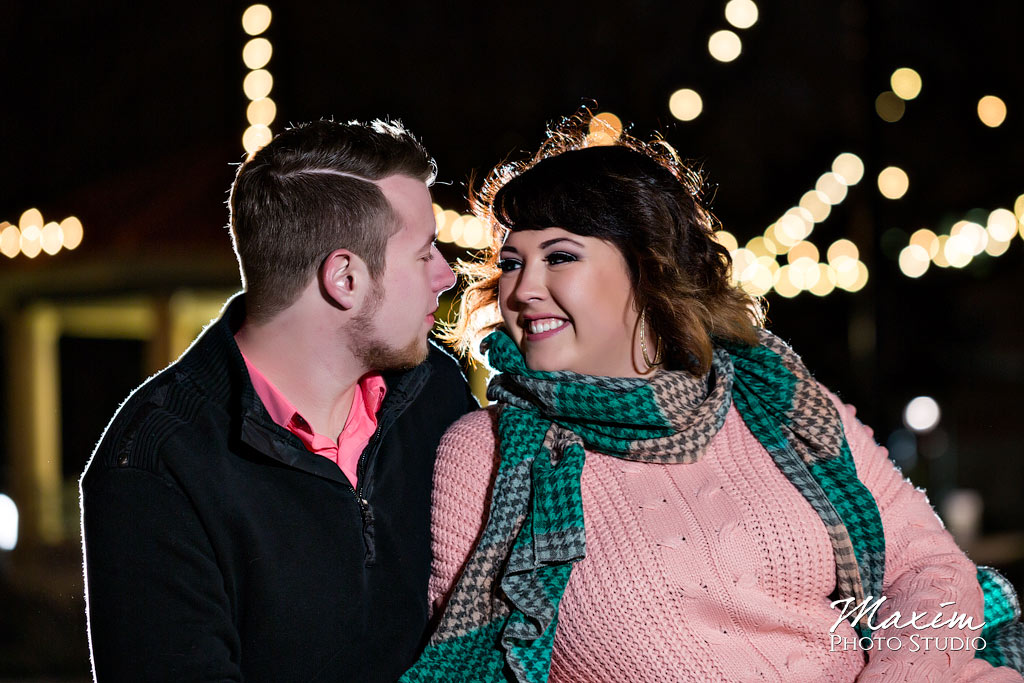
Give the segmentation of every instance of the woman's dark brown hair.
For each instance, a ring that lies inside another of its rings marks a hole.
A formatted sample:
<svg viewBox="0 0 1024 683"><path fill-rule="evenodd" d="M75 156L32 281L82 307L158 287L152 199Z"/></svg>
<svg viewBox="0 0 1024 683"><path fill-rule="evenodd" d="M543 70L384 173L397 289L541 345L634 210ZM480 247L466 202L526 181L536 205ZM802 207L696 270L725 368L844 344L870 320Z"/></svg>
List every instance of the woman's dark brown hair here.
<svg viewBox="0 0 1024 683"><path fill-rule="evenodd" d="M762 322L761 304L730 282L731 260L729 252L712 237L717 222L699 201L702 177L679 161L673 149L660 138L648 144L623 133L610 144L592 144L613 139L601 129L602 123L586 110L550 129L546 140L532 159L497 166L469 198L475 214L491 227L491 242L479 261L458 264L459 273L467 278L458 319L447 332L447 339L460 353L475 353L478 340L501 324L498 310L498 252L507 232L558 227L580 235L606 240L621 251L629 267L637 312L647 310L647 318L663 345L667 365L701 375L709 369L714 337L755 345L755 326Z"/></svg>

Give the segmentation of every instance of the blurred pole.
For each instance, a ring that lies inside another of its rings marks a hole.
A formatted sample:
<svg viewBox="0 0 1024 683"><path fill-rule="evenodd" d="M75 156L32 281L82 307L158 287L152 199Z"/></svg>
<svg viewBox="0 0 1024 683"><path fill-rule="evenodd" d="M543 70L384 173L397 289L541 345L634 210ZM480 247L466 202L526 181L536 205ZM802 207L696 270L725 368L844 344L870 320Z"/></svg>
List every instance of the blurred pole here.
<svg viewBox="0 0 1024 683"><path fill-rule="evenodd" d="M12 497L20 511L21 526L19 548L59 544L64 538L62 499L63 483L60 446L59 349L60 320L57 309L50 304L34 303L12 316L10 348L7 359L8 367L10 407L8 415L8 426Z"/></svg>

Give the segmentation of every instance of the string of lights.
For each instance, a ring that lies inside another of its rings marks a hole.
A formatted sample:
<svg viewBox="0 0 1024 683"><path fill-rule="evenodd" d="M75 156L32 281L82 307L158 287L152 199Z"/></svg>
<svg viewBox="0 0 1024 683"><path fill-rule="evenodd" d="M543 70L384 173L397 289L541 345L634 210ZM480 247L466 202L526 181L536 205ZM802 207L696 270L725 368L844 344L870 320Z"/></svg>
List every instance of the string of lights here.
<svg viewBox="0 0 1024 683"><path fill-rule="evenodd" d="M276 103L269 96L273 87L273 77L266 67L269 63L273 53L272 43L263 34L268 30L272 20L272 12L266 4L254 4L247 8L242 15L242 28L247 36L252 36L243 47L242 56L243 62L249 70L243 81L243 92L250 101L247 107L247 119L249 124L242 136L243 147L248 154L252 154L270 141L273 135L270 125L276 117Z"/></svg>

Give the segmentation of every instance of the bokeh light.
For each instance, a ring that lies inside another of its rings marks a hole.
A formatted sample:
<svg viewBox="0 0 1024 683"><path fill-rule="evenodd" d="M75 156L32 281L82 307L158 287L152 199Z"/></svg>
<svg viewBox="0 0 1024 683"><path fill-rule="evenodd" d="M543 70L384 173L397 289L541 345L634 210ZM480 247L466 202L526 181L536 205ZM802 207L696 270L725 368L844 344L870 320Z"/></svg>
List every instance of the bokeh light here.
<svg viewBox="0 0 1024 683"><path fill-rule="evenodd" d="M0 550L8 551L12 550L16 547L18 539L19 519L19 515L17 507L11 498L4 494L0 493Z"/></svg>
<svg viewBox="0 0 1024 683"><path fill-rule="evenodd" d="M41 212L35 208L30 208L22 213L18 223L20 228L23 233L31 226L39 228L44 224L43 218Z"/></svg>
<svg viewBox="0 0 1024 683"><path fill-rule="evenodd" d="M248 41L244 47L242 55L243 62L247 68L255 70L264 68L269 62L272 56L272 44L265 38L260 37Z"/></svg>
<svg viewBox="0 0 1024 683"><path fill-rule="evenodd" d="M855 261L859 258L859 250L855 243L847 239L839 239L832 243L827 251L827 259L830 264L835 265L837 261L843 258L849 259Z"/></svg>
<svg viewBox="0 0 1024 683"><path fill-rule="evenodd" d="M702 97L694 90L685 88L677 90L670 96L669 103L669 108L672 115L677 119L683 121L690 121L696 119L702 112L703 106Z"/></svg>
<svg viewBox="0 0 1024 683"><path fill-rule="evenodd" d="M243 147L248 154L253 154L272 140L272 131L265 125L256 124L248 127L243 134L242 141Z"/></svg>
<svg viewBox="0 0 1024 683"><path fill-rule="evenodd" d="M895 200L903 197L909 189L909 178L905 171L898 167L894 166L888 166L879 173L877 181L879 190L884 197Z"/></svg>
<svg viewBox="0 0 1024 683"><path fill-rule="evenodd" d="M830 204L837 204L842 202L845 198L848 192L846 183L836 174L832 172L828 172L819 177L814 188L826 196Z"/></svg>
<svg viewBox="0 0 1024 683"><path fill-rule="evenodd" d="M903 414L903 420L906 427L914 432L925 433L934 429L938 424L941 418L941 411L939 405L931 396L919 396L909 401L905 408Z"/></svg>
<svg viewBox="0 0 1024 683"><path fill-rule="evenodd" d="M1005 121L1007 114L1007 108L1005 103L1001 98L992 95L988 95L980 98L977 108L978 115L983 124L992 128L1000 126Z"/></svg>
<svg viewBox="0 0 1024 683"><path fill-rule="evenodd" d="M262 69L249 72L246 76L243 82L243 90L247 98L251 100L256 100L267 97L270 93L273 87L273 78L269 71Z"/></svg>
<svg viewBox="0 0 1024 683"><path fill-rule="evenodd" d="M55 222L49 222L42 228L40 238L40 244L43 251L50 255L56 254L62 247L63 236L59 224Z"/></svg>
<svg viewBox="0 0 1024 683"><path fill-rule="evenodd" d="M993 211L989 214L986 228L991 239L1001 242L1010 242L1018 230L1018 220L1014 213L1005 208L1001 208Z"/></svg>
<svg viewBox="0 0 1024 683"><path fill-rule="evenodd" d="M719 230L714 233L715 239L730 252L735 251L738 247L738 242L735 236L734 236L729 232L725 230Z"/></svg>
<svg viewBox="0 0 1024 683"><path fill-rule="evenodd" d="M42 250L41 241L41 229L35 225L30 225L26 228L22 229L20 239L20 252L29 258L34 258L40 254Z"/></svg>
<svg viewBox="0 0 1024 683"><path fill-rule="evenodd" d="M614 144L616 140L620 137L623 127L621 120L617 115L609 112L602 112L592 118L589 125L588 144L592 146L607 145Z"/></svg>
<svg viewBox="0 0 1024 683"><path fill-rule="evenodd" d="M64 219L60 224L64 248L70 250L77 248L81 243L83 238L84 232L81 221L76 216L71 216Z"/></svg>
<svg viewBox="0 0 1024 683"><path fill-rule="evenodd" d="M9 258L14 258L20 251L20 231L18 227L5 222L1 225L5 226L0 231L0 253Z"/></svg>
<svg viewBox="0 0 1024 683"><path fill-rule="evenodd" d="M273 122L276 117L276 103L270 98L266 97L249 102L247 109L247 119L250 124L254 125L258 124L268 126Z"/></svg>
<svg viewBox="0 0 1024 683"><path fill-rule="evenodd" d="M246 9L242 16L242 22L243 30L249 35L258 35L266 31L270 24L272 19L272 13L269 7L264 4L254 4Z"/></svg>
<svg viewBox="0 0 1024 683"><path fill-rule="evenodd" d="M888 122L897 122L902 118L905 112L905 102L891 91L886 91L877 96L875 103L875 109L880 118Z"/></svg>
<svg viewBox="0 0 1024 683"><path fill-rule="evenodd" d="M757 22L759 11L757 5L751 0L730 0L725 7L725 18L734 27L740 29L746 29L751 27Z"/></svg>
<svg viewBox="0 0 1024 683"><path fill-rule="evenodd" d="M835 289L837 276L835 270L829 265L821 263L817 264L819 272L818 281L811 287L809 291L816 296L823 297L832 293Z"/></svg>
<svg viewBox="0 0 1024 683"><path fill-rule="evenodd" d="M805 209L811 214L812 218L816 223L820 223L827 219L831 211L831 207L833 203L827 195L819 190L810 190L803 195L800 200L799 206Z"/></svg>
<svg viewBox="0 0 1024 683"><path fill-rule="evenodd" d="M930 259L934 258L940 249L940 245L938 237L932 230L925 228L921 228L913 233L908 244L918 246L922 248Z"/></svg>
<svg viewBox="0 0 1024 683"><path fill-rule="evenodd" d="M923 275L928 269L930 265L930 257L928 251L923 247L917 244L910 244L900 252L898 260L899 266L904 275L913 278L917 278Z"/></svg>
<svg viewBox="0 0 1024 683"><path fill-rule="evenodd" d="M713 58L721 62L730 62L734 60L741 54L742 48L742 42L739 36L731 30L719 30L711 35L708 42L708 48L709 52Z"/></svg>
<svg viewBox="0 0 1024 683"><path fill-rule="evenodd" d="M838 176L849 186L859 183L864 174L864 165L860 157L852 153L842 153L836 157L832 164L832 171Z"/></svg>
<svg viewBox="0 0 1024 683"><path fill-rule="evenodd" d="M911 100L916 98L920 94L922 87L922 80L920 75L912 68L904 67L894 71L890 78L890 84L894 93L903 100Z"/></svg>

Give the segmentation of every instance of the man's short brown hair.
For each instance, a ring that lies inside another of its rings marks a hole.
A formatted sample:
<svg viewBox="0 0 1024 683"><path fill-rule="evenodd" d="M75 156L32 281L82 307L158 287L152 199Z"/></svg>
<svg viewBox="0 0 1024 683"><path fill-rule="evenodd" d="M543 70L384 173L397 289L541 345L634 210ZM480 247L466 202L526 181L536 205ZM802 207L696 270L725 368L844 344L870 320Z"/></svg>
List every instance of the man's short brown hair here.
<svg viewBox="0 0 1024 683"><path fill-rule="evenodd" d="M389 202L374 181L394 175L405 175L432 184L436 171L434 162L420 142L398 122L383 121L338 123L324 120L295 126L284 131L240 166L229 194L230 231L247 295L247 315L257 320L267 320L294 302L329 253L343 247L362 257L374 279L384 273L386 240L398 230L397 219Z"/></svg>

